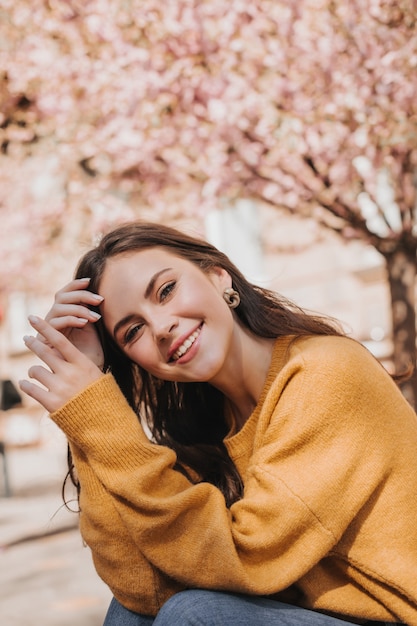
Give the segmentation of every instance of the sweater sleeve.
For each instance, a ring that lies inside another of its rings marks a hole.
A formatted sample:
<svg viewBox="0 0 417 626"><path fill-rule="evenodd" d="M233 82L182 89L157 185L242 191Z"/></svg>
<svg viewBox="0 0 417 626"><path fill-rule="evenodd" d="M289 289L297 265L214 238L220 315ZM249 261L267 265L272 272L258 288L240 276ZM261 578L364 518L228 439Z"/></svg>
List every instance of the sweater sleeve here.
<svg viewBox="0 0 417 626"><path fill-rule="evenodd" d="M128 609L148 615L155 615L170 596L183 589L183 587L156 569L143 555L134 542L128 527L124 525L113 499L93 472L87 459L81 450L72 444L71 452L81 486L80 501L80 531L85 542L91 549L94 564L97 572L120 603Z"/></svg>
<svg viewBox="0 0 417 626"><path fill-rule="evenodd" d="M324 355L321 351L306 356L300 351L278 374L260 410L259 423L264 424L255 442L255 450L244 477L245 495L228 510L220 491L209 483L192 484L180 473L174 470L175 454L170 449L150 443L111 375L106 375L51 416L73 444L80 448L104 489L111 494L114 506L137 549L156 568L182 585L270 595L286 588L298 580L334 548L349 524L383 479L386 458L381 451L385 441L375 446L370 460L369 437L379 421L394 408L404 412L403 400L396 397L396 407L391 404L392 389L387 390L387 377L376 362L354 349L341 360L339 354ZM246 426L229 445L238 447ZM370 375L373 392L366 381Z"/></svg>

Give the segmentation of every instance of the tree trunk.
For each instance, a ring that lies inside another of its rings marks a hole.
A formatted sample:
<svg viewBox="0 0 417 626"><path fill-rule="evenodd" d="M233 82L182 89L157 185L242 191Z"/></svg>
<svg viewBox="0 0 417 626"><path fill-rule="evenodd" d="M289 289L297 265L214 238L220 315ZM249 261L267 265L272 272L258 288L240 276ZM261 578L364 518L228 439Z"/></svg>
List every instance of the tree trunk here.
<svg viewBox="0 0 417 626"><path fill-rule="evenodd" d="M416 365L416 325L415 302L416 252L416 251L395 250L395 252L385 255L391 296L393 352L393 358L396 375L400 375L407 371L411 365L414 369ZM401 389L405 397L413 407L417 408L417 374L415 370L410 379L400 384Z"/></svg>

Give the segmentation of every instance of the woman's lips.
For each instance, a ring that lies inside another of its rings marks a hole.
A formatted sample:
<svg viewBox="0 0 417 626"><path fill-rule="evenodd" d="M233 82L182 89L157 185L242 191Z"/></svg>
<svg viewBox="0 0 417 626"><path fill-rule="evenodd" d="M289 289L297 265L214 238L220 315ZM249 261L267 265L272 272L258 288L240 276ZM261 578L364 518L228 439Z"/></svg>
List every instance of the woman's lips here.
<svg viewBox="0 0 417 626"><path fill-rule="evenodd" d="M177 361L181 357L186 354L186 353L191 347L194 343L198 337L201 331L201 326L188 336L185 340L175 351L171 357L170 361Z"/></svg>

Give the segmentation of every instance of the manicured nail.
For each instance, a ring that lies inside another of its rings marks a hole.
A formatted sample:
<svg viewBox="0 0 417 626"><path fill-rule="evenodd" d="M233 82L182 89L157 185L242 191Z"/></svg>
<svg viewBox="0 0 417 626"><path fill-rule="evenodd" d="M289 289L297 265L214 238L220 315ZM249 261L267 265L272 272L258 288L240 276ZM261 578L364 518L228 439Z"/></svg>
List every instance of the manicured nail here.
<svg viewBox="0 0 417 626"><path fill-rule="evenodd" d="M100 314L95 312L96 311L90 311L90 315L95 319L97 320L101 318L101 315Z"/></svg>
<svg viewBox="0 0 417 626"><path fill-rule="evenodd" d="M93 298L98 302L102 302L104 299L105 298L100 295L96 294L92 294Z"/></svg>
<svg viewBox="0 0 417 626"><path fill-rule="evenodd" d="M35 324L39 323L40 319L38 316L33 315L29 315L28 318L28 319L31 324Z"/></svg>
<svg viewBox="0 0 417 626"><path fill-rule="evenodd" d="M31 338L31 336L27 335L26 334L23 338L24 343L26 344L30 342Z"/></svg>

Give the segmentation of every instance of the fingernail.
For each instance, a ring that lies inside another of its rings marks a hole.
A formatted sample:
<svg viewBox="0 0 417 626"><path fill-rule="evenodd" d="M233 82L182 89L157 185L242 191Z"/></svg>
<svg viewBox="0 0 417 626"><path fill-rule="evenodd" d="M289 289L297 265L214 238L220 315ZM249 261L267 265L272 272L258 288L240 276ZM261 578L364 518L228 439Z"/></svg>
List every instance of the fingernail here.
<svg viewBox="0 0 417 626"><path fill-rule="evenodd" d="M95 319L97 320L101 318L101 315L100 314L95 312L96 311L90 311L91 316Z"/></svg>
<svg viewBox="0 0 417 626"><path fill-rule="evenodd" d="M30 341L31 337L32 336L27 335L26 334L23 338L24 343L26 344Z"/></svg>
<svg viewBox="0 0 417 626"><path fill-rule="evenodd" d="M40 320L41 319L37 316L33 315L29 315L28 318L29 322L32 324L37 324Z"/></svg>
<svg viewBox="0 0 417 626"><path fill-rule="evenodd" d="M104 299L105 298L100 295L96 294L92 294L94 299L99 302L102 302Z"/></svg>

